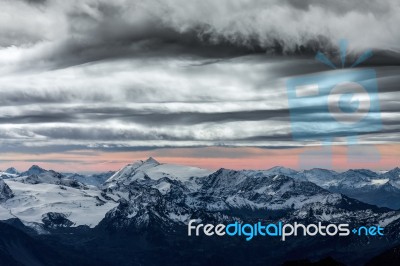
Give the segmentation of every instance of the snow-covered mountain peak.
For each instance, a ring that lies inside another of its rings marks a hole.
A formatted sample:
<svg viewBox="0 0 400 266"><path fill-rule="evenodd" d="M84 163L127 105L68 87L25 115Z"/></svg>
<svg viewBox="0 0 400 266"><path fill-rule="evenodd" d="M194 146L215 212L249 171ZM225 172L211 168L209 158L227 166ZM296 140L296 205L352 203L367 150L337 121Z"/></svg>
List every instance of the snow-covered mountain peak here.
<svg viewBox="0 0 400 266"><path fill-rule="evenodd" d="M10 174L19 174L18 170L13 167L11 167L7 169L3 172Z"/></svg>
<svg viewBox="0 0 400 266"><path fill-rule="evenodd" d="M307 179L303 173L304 172L298 171L290 168L279 166L277 166L261 172L266 175L283 175L289 177L295 178L296 179L305 181Z"/></svg>
<svg viewBox="0 0 400 266"><path fill-rule="evenodd" d="M400 190L400 168L397 167L385 173L380 175L380 178L383 178L389 180L388 184L389 184L394 187Z"/></svg>
<svg viewBox="0 0 400 266"><path fill-rule="evenodd" d="M167 177L172 180L186 181L193 177L199 177L206 176L214 172L210 170L187 166L170 164L166 164L157 162L154 158L151 157L144 161L138 161L134 163L129 164L122 168L118 171L105 182L105 186L108 187L113 184L117 183L121 183L128 184L134 181L141 180L148 178L155 180L165 177Z"/></svg>
<svg viewBox="0 0 400 266"><path fill-rule="evenodd" d="M45 172L46 172L46 170L42 168L37 165L32 165L28 170L22 173L21 172L21 176L32 175L39 175Z"/></svg>
<svg viewBox="0 0 400 266"><path fill-rule="evenodd" d="M154 164L159 165L160 163L152 157L150 157L144 161L144 163L149 164Z"/></svg>
<svg viewBox="0 0 400 266"><path fill-rule="evenodd" d="M398 167L395 168L381 175L383 176L383 177L391 179L400 179L400 168Z"/></svg>
<svg viewBox="0 0 400 266"><path fill-rule="evenodd" d="M3 179L13 178L18 176L19 174L19 173L15 168L11 167L9 168L3 172L0 171L0 178Z"/></svg>
<svg viewBox="0 0 400 266"><path fill-rule="evenodd" d="M68 173L63 173L63 177L64 176L69 179L74 180L86 185L94 186L99 187L116 172L112 171L109 171L107 172L98 173L90 174Z"/></svg>
<svg viewBox="0 0 400 266"><path fill-rule="evenodd" d="M43 183L60 185L77 188L81 188L86 189L87 187L83 184L73 179L67 178L60 173L53 170L46 170L36 165L34 165L26 171L17 176L9 178L11 180L23 183L30 184L41 184Z"/></svg>
<svg viewBox="0 0 400 266"><path fill-rule="evenodd" d="M330 170L319 168L312 168L314 169L304 170L299 173L304 179L314 183L322 187L326 188L335 184L341 180L337 177L338 173L332 170Z"/></svg>
<svg viewBox="0 0 400 266"><path fill-rule="evenodd" d="M367 169L351 169L341 174L348 176L356 176L361 175L367 177L376 177L377 175L377 173Z"/></svg>
<svg viewBox="0 0 400 266"><path fill-rule="evenodd" d="M297 172L299 171L293 170L293 169L280 166L276 166L271 168L266 171L267 173L273 175L273 174L278 175L294 176L299 173Z"/></svg>
<svg viewBox="0 0 400 266"><path fill-rule="evenodd" d="M312 173L329 174L338 174L337 172L332 170L320 168L311 168L313 169L305 170L304 169L303 173Z"/></svg>
<svg viewBox="0 0 400 266"><path fill-rule="evenodd" d="M223 168L219 168L218 170L211 174L216 175L222 175L235 174L239 172L240 172L240 171L229 169Z"/></svg>

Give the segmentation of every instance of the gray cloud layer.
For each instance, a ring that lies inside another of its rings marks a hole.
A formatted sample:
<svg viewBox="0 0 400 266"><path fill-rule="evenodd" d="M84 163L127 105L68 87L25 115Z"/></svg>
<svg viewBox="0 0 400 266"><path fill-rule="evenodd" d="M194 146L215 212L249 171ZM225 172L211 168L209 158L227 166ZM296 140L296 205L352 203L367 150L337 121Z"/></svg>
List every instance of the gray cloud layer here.
<svg viewBox="0 0 400 266"><path fill-rule="evenodd" d="M277 1L210 1L157 0L141 1L106 1L96 0L74 1L20 1L0 0L0 144L3 150L53 150L89 148L113 149L220 145L278 147L301 146L305 144L292 140L286 82L291 77L314 73L324 73L330 69L311 58L319 48L329 54L335 63L339 62L336 43L341 38L347 38L350 44L348 61L352 63L365 48L374 48L377 55L362 65L372 67L377 71L380 102L384 127L379 133L360 135L360 143L383 143L400 142L399 67L400 34L396 27L400 22L400 3L396 1L364 1L362 5L347 1L297 1L291 0ZM304 119L323 122L325 118L316 109ZM337 136L347 135L346 130Z"/></svg>

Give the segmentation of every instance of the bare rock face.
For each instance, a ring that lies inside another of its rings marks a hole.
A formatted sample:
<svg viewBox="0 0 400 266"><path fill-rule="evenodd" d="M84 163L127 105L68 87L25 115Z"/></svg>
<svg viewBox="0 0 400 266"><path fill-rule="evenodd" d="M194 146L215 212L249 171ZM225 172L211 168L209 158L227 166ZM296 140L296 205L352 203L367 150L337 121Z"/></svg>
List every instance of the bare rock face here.
<svg viewBox="0 0 400 266"><path fill-rule="evenodd" d="M14 196L12 191L8 185L3 181L5 180L0 179L0 202L3 202L13 197Z"/></svg>
<svg viewBox="0 0 400 266"><path fill-rule="evenodd" d="M50 228L70 227L71 226L73 225L73 222L70 221L65 214L61 213L53 212L48 212L42 216L42 220L45 227Z"/></svg>

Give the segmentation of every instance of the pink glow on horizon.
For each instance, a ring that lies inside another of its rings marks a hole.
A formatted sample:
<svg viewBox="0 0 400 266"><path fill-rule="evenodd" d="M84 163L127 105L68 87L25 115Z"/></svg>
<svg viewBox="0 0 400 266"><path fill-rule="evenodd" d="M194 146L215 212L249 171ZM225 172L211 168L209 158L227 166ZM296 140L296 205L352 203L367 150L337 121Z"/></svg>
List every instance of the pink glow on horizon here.
<svg viewBox="0 0 400 266"><path fill-rule="evenodd" d="M57 171L68 172L100 172L119 169L127 164L137 160L144 160L151 156L162 163L168 163L185 165L211 169L225 168L232 169L267 169L276 166L283 166L295 169L300 169L305 167L299 166L299 156L302 152L311 150L315 148L275 149L266 149L246 147L239 148L217 147L207 147L203 148L180 148L160 149L148 151L118 152L106 152L87 150L61 153L35 154L6 153L0 154L0 169L4 170L12 165L20 171L24 171L32 165L36 164L46 169L53 169ZM376 146L381 154L381 160L376 163L350 163L346 161L346 146L338 146L333 148L333 168L340 171L352 168L365 168L378 170L391 169L399 165L400 144ZM317 161L315 167L319 167ZM319 159L322 157L315 157Z"/></svg>

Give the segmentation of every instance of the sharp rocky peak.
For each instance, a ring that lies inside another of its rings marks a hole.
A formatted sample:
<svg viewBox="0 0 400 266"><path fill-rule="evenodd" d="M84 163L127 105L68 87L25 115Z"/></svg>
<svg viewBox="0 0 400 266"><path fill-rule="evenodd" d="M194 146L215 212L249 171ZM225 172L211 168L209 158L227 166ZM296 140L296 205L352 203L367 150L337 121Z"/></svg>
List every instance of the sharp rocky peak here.
<svg viewBox="0 0 400 266"><path fill-rule="evenodd" d="M152 157L150 157L143 162L143 163L150 164L155 164L159 165L160 163Z"/></svg>

